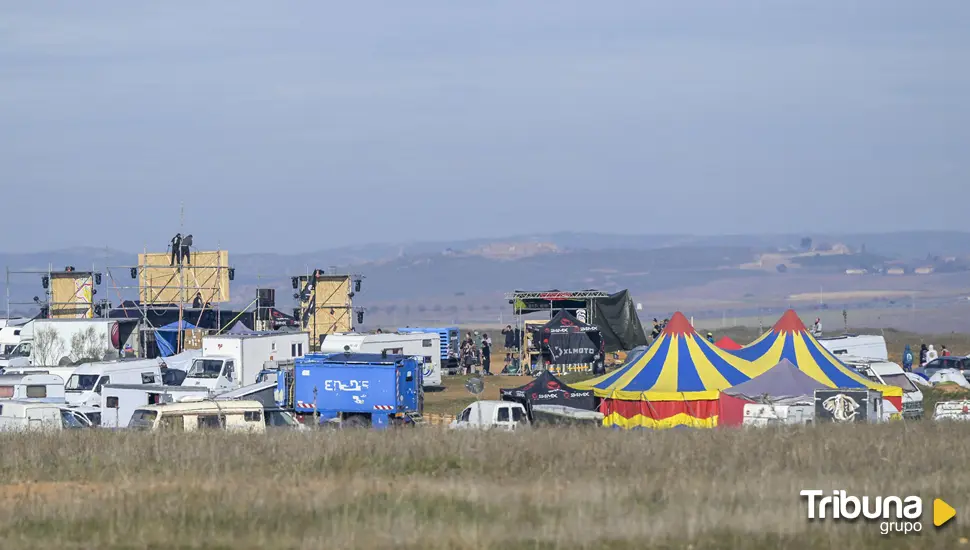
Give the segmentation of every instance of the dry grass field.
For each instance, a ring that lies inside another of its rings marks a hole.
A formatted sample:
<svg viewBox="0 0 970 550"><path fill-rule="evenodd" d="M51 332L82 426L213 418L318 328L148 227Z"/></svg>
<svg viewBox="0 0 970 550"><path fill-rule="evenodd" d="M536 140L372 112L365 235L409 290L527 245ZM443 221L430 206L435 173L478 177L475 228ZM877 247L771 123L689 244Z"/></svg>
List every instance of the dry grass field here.
<svg viewBox="0 0 970 550"><path fill-rule="evenodd" d="M868 426L826 426L813 429L730 430L621 433L607 430L549 430L508 434L449 433L432 427L381 433L366 431L279 433L263 436L151 434L89 431L45 437L5 436L0 460L0 537L4 548L408 548L420 549L723 548L955 548L970 534L962 514L970 508L970 478L964 465L970 448L970 426L926 423ZM958 508L957 520L937 531L926 510L921 535L882 536L876 523L807 522L800 489L844 489L855 495L920 495L927 504L939 496Z"/></svg>

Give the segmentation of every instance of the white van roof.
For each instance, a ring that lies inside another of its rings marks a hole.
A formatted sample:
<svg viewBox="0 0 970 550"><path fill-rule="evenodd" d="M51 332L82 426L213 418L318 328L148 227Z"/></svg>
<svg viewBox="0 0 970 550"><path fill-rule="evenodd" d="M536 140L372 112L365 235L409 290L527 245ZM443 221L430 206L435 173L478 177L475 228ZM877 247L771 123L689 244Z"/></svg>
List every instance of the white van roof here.
<svg viewBox="0 0 970 550"><path fill-rule="evenodd" d="M0 402L0 416L20 416L16 413L21 413L29 409L50 408L60 410L63 404L39 401L23 400L5 400Z"/></svg>
<svg viewBox="0 0 970 550"><path fill-rule="evenodd" d="M0 386L9 386L21 384L46 385L64 385L65 381L60 376L49 374L27 373L29 374L4 374L0 375Z"/></svg>
<svg viewBox="0 0 970 550"><path fill-rule="evenodd" d="M181 402L151 405L140 407L136 410L156 411L162 413L181 413L185 414L192 413L232 413L257 411L263 411L263 406L260 402L248 400L228 401L214 401L209 400L205 401Z"/></svg>
<svg viewBox="0 0 970 550"><path fill-rule="evenodd" d="M155 359L135 359L133 360L101 361L81 364L75 369L74 374L102 374L121 371L157 368L160 368L159 362Z"/></svg>

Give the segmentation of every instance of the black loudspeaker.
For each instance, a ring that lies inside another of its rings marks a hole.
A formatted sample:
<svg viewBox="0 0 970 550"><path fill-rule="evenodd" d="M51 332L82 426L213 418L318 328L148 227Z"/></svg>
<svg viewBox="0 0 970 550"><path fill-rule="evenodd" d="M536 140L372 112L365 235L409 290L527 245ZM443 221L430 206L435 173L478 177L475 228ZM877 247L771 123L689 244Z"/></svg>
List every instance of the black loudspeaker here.
<svg viewBox="0 0 970 550"><path fill-rule="evenodd" d="M262 288L257 290L257 295L260 307L275 307L275 289L271 288Z"/></svg>

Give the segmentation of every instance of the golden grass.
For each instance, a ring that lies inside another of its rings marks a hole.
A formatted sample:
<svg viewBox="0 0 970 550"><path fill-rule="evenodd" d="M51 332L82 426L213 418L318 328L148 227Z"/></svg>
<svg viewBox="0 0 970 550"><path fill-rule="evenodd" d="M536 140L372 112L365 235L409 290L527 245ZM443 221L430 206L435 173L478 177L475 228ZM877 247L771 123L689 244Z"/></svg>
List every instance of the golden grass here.
<svg viewBox="0 0 970 550"><path fill-rule="evenodd" d="M961 513L970 509L970 475L965 473L970 426L925 423L872 426L828 426L808 429L641 432L559 429L509 434L452 433L429 428L380 433L367 431L276 433L264 437L222 434L158 434L88 431L47 436L5 435L0 460L0 537L4 548L523 548L636 548L659 547L727 548L892 547L912 548L953 547L967 532ZM942 497L959 510L955 523L937 533L927 518L921 536L883 538L874 524L807 523L799 491L806 488L845 489L856 494Z"/></svg>

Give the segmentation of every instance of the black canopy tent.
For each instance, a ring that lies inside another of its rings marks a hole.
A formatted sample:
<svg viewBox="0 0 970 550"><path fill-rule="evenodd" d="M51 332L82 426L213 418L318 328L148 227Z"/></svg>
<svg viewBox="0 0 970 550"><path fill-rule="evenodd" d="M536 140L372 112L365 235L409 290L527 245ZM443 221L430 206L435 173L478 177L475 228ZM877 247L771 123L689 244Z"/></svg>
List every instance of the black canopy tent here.
<svg viewBox="0 0 970 550"><path fill-rule="evenodd" d="M603 339L598 327L580 321L567 311L561 310L549 322L537 329L533 335L533 341L538 343L543 353L543 359L549 365L557 366L562 365L602 365L603 359ZM594 371L599 370L594 367Z"/></svg>
<svg viewBox="0 0 970 550"><path fill-rule="evenodd" d="M500 389L501 400L518 402L524 405L531 419L532 418L532 405L558 405L585 410L597 410L597 400L591 390L579 390L571 387L557 378L553 373L544 370L541 374L525 385L517 388Z"/></svg>

